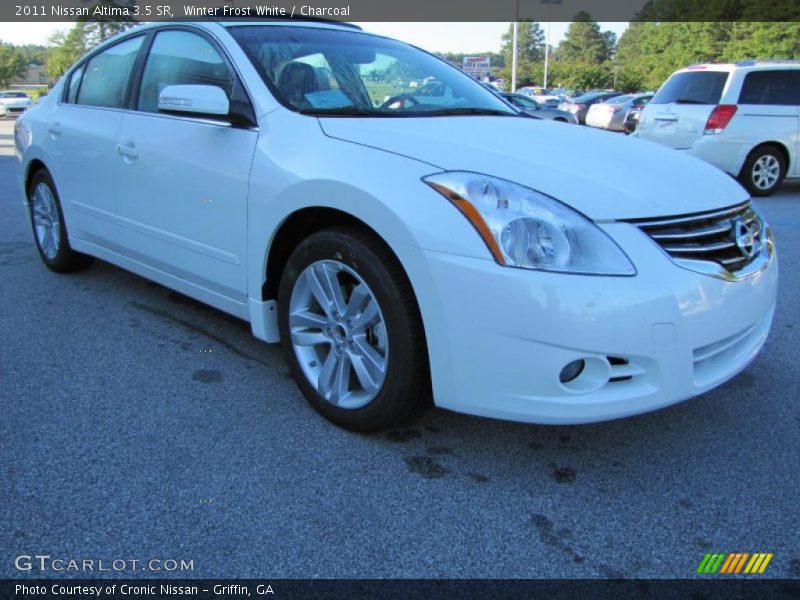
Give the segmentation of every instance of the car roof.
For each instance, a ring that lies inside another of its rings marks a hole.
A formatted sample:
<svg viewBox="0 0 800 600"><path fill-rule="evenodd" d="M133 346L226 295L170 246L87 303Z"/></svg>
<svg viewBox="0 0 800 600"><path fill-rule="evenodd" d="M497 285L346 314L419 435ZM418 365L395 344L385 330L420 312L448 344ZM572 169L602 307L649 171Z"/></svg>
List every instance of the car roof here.
<svg viewBox="0 0 800 600"><path fill-rule="evenodd" d="M800 61L790 59L782 60L749 60L739 61L735 63L700 63L688 66L677 71L679 72L706 71L729 72L740 70L751 70L800 69Z"/></svg>
<svg viewBox="0 0 800 600"><path fill-rule="evenodd" d="M99 44L81 56L79 60L75 62L71 68L82 62L88 57L95 55L104 49L112 46L124 40L152 29L163 28L178 25L188 25L198 27L212 32L215 27L221 26L227 29L232 27L265 25L269 26L315 28L345 31L355 31L368 35L389 39L377 34L363 31L361 27L355 24L341 21L332 21L310 17L296 17L281 19L281 18L241 21L243 20L200 20L181 22L164 21L146 22L139 23L134 27L118 33Z"/></svg>

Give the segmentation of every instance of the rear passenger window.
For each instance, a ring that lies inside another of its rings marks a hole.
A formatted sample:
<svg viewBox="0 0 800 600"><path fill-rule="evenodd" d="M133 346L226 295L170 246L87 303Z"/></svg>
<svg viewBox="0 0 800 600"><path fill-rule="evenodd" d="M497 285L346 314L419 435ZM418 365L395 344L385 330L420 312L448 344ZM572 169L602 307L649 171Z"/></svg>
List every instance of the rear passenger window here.
<svg viewBox="0 0 800 600"><path fill-rule="evenodd" d="M800 70L767 70L747 73L742 88L739 99L739 104L782 105L800 105Z"/></svg>
<svg viewBox="0 0 800 600"><path fill-rule="evenodd" d="M116 108L123 108L129 78L140 46L144 37L139 36L116 45L99 53L88 62L83 75L83 80L79 87L77 103L83 105Z"/></svg>
<svg viewBox="0 0 800 600"><path fill-rule="evenodd" d="M203 37L193 33L182 31L166 31L157 34L148 57L142 80L138 102L138 109L147 112L158 112L158 97L165 87L172 85L210 85L222 88L230 99L233 82L231 73L223 59L214 47Z"/></svg>

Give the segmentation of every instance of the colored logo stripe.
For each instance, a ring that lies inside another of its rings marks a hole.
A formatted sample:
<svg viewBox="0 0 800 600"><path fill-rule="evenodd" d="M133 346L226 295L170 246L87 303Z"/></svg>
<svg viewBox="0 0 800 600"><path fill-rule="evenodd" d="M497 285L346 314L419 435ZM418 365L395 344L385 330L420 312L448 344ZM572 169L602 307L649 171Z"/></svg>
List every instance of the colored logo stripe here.
<svg viewBox="0 0 800 600"><path fill-rule="evenodd" d="M697 573L710 574L716 573L726 554L706 554L704 558L701 562L697 570Z"/></svg>
<svg viewBox="0 0 800 600"><path fill-rule="evenodd" d="M696 571L699 574L714 574L718 572L721 574L762 574L773 557L773 553L731 553L727 554L723 553L706 553Z"/></svg>
<svg viewBox="0 0 800 600"><path fill-rule="evenodd" d="M750 555L747 553L736 553L734 554L729 554L727 559L723 565L720 572L729 574L738 573L743 568L745 561Z"/></svg>
<svg viewBox="0 0 800 600"><path fill-rule="evenodd" d="M758 553L754 554L744 571L745 574L763 573L766 567L773 557L773 553Z"/></svg>

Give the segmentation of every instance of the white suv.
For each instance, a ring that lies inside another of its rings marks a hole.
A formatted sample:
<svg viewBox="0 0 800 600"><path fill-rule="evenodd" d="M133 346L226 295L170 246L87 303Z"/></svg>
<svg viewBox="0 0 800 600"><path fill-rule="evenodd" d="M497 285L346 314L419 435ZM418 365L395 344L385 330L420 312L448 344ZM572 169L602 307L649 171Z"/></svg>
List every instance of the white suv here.
<svg viewBox="0 0 800 600"><path fill-rule="evenodd" d="M701 64L677 71L662 86L642 113L639 128L634 135L682 150L709 162L736 177L755 196L766 196L775 192L785 177L800 177L800 167L797 160L800 128L800 63L793 61L744 61L734 64Z"/></svg>

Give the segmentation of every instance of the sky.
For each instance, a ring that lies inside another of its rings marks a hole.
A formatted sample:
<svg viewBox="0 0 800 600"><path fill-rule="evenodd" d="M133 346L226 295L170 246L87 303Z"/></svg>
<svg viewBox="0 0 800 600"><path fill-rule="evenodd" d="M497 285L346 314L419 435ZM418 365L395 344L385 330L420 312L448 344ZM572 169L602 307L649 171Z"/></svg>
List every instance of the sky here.
<svg viewBox="0 0 800 600"><path fill-rule="evenodd" d="M501 36L507 29L509 24L501 22L475 23L462 22L454 23L430 23L371 22L359 23L365 30L395 38L434 52L470 52L499 51L501 44ZM52 32L70 29L71 23L29 22L17 23L1 22L0 27L0 41L13 44L45 44ZM550 32L550 39L553 46L562 39L569 24L560 22L552 22ZM610 29L619 35L627 28L628 23L599 23L602 30ZM542 23L542 28L547 29L547 23Z"/></svg>

